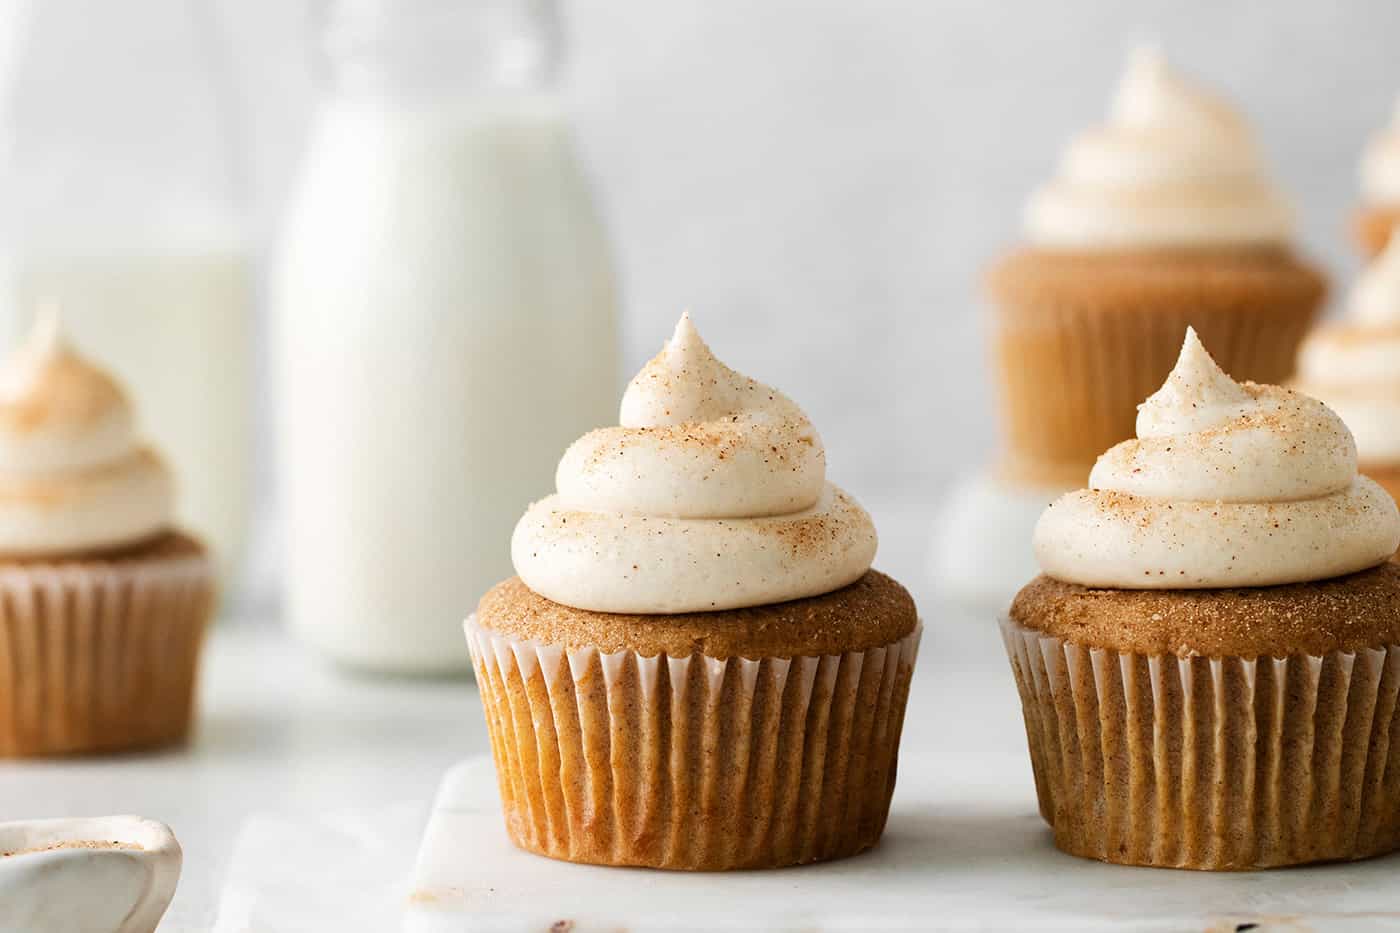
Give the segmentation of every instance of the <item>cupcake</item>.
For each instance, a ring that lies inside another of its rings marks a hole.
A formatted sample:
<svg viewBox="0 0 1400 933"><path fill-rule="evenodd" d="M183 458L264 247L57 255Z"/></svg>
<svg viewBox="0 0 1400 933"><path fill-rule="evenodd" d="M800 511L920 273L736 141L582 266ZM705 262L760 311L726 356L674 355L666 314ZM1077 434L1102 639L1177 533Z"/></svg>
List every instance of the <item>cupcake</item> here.
<svg viewBox="0 0 1400 933"><path fill-rule="evenodd" d="M1358 246L1368 259L1379 255L1385 248L1395 227L1400 221L1400 100L1397 101L1391 123L1370 139L1363 153L1360 172L1362 205L1356 212L1354 230Z"/></svg>
<svg viewBox="0 0 1400 933"><path fill-rule="evenodd" d="M1043 514L1033 541L1043 572L1015 598L1002 627L1023 709L1040 809L1062 851L1114 863L1211 870L1251 869L1373 856L1400 847L1400 717L1400 566L1387 561L1400 543L1400 516L1390 495L1358 472L1355 446L1346 425L1322 403L1287 389L1233 381L1212 360L1192 331L1166 384L1139 408L1136 439L1117 444L1097 461L1087 489L1065 495Z"/></svg>
<svg viewBox="0 0 1400 933"><path fill-rule="evenodd" d="M1291 375L1297 348L1325 293L1325 279L1293 252L1291 210L1269 180L1246 124L1226 103L1174 72L1154 50L1139 50L1131 56L1108 122L1071 141L1056 177L1032 195L1024 216L1025 244L993 265L988 282L995 307L994 350L1000 378L1008 473L1044 484L1068 473L1083 477L1100 451L1132 435L1134 405L1167 376L1183 329L1194 325L1237 376L1276 383Z"/></svg>
<svg viewBox="0 0 1400 933"><path fill-rule="evenodd" d="M55 315L45 315L25 343L0 366L0 659L0 756L15 757L115 751L168 744L184 738L189 731L199 648L213 602L213 573L204 545L172 527L173 481L164 462L137 438L130 401L111 377L78 354L61 335Z"/></svg>
<svg viewBox="0 0 1400 933"><path fill-rule="evenodd" d="M1400 237L1394 238L1383 254L1364 271L1351 294L1347 318L1316 330L1304 343L1299 360L1299 389L1324 401L1342 417L1354 434L1362 471L1400 499Z"/></svg>
<svg viewBox="0 0 1400 933"><path fill-rule="evenodd" d="M575 862L690 870L768 868L845 857L874 846L882 833L895 780L897 749L920 629L913 600L900 584L870 568L878 540L869 516L848 494L826 481L823 442L799 407L780 393L720 364L684 315L663 350L632 380L622 400L620 426L591 431L565 451L556 474L557 493L529 506L510 542L517 576L487 592L466 627L493 749L508 835L523 850Z"/></svg>

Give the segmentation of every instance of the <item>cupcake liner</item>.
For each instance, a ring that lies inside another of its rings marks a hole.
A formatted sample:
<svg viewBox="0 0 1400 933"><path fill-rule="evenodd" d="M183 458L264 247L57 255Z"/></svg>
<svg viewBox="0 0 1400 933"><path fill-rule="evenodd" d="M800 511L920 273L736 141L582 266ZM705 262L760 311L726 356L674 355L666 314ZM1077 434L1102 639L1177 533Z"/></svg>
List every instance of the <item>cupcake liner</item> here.
<svg viewBox="0 0 1400 933"><path fill-rule="evenodd" d="M0 568L0 757L22 757L109 751L166 744L183 738L189 729L199 648L213 601L212 572L204 557L178 557L156 561L38 565Z"/></svg>
<svg viewBox="0 0 1400 933"><path fill-rule="evenodd" d="M1176 361L1187 326L1193 326L1220 365L1236 379L1281 385L1293 372L1297 350L1315 315L1324 290L1320 279L1289 260L1238 267L1222 257L1217 268L1206 256L1157 269L1146 259L1100 257L1090 262L1019 253L1005 260L992 274L996 311L992 337L1008 469L1012 474L1087 473L1100 453L1134 434L1137 405L1159 388Z"/></svg>
<svg viewBox="0 0 1400 933"><path fill-rule="evenodd" d="M844 654L790 658L644 657L632 651L605 653L513 639L477 625L473 617L465 625L490 734L508 835L522 849L568 861L690 870L772 867L845 857L873 846L883 830L895 781L897 752L920 629L889 645Z"/></svg>
<svg viewBox="0 0 1400 933"><path fill-rule="evenodd" d="M1239 870L1368 857L1400 848L1400 721L1396 704L1400 683L1400 645L1352 652L1256 659L1153 656L1080 646L1003 619L1002 631L1021 698L1041 814L1053 829L1057 847L1072 854L1116 863L1211 870Z"/></svg>

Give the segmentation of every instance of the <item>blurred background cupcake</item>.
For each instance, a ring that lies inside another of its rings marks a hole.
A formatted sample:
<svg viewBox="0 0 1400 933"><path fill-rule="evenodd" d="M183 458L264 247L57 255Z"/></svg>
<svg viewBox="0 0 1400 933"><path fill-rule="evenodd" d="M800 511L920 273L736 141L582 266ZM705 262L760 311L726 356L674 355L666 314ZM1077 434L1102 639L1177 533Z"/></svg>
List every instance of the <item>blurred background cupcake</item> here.
<svg viewBox="0 0 1400 933"><path fill-rule="evenodd" d="M1310 335L1300 351L1298 381L1301 390L1326 402L1344 419L1355 437L1362 471L1400 499L1400 238L1392 238L1389 246L1360 276L1349 298L1347 315L1341 320L1323 326Z"/></svg>
<svg viewBox="0 0 1400 933"><path fill-rule="evenodd" d="M1390 123L1372 136L1365 147L1360 165L1361 205L1355 214L1354 232L1357 243L1364 257L1373 258L1385 249L1393 230L1400 221L1400 99L1397 100Z"/></svg>
<svg viewBox="0 0 1400 933"><path fill-rule="evenodd" d="M0 366L0 639L7 660L0 668L0 756L32 756L120 750L166 744L182 739L190 728L197 663L214 596L214 568L203 544L174 526L175 483L162 457L140 440L126 392L106 373L79 355L62 336L56 314L43 315L29 339Z"/></svg>
<svg viewBox="0 0 1400 933"><path fill-rule="evenodd" d="M1295 255L1291 208L1269 178L1246 123L1227 103L1172 69L1156 49L1140 48L1131 55L1107 123L1076 136L1066 149L1057 176L1032 194L1024 216L1025 243L993 266L989 279L995 312L993 334L1006 452L1003 469L1018 481L1083 476L1101 451L1131 435L1136 406L1170 371L1182 331L1194 326L1231 372L1244 379L1277 383L1292 374L1295 352L1325 293L1324 277Z"/></svg>
<svg viewBox="0 0 1400 933"><path fill-rule="evenodd" d="M1024 243L993 265L988 280L994 311L992 330L994 377L999 385L1003 453L992 477L982 477L953 495L935 557L937 574L945 586L979 600L1009 599L1016 577L1033 567L1026 542L1040 506L1059 492L1081 485L1099 452L1132 435L1136 406L1169 372L1185 328L1196 327L1230 370L1246 379L1277 383L1291 375L1298 345L1317 312L1327 289L1324 276L1295 253L1291 207L1271 181L1245 122L1225 101L1173 70L1157 50L1144 46L1131 53L1107 122L1076 136L1065 150L1057 176L1034 192L1024 210Z"/></svg>

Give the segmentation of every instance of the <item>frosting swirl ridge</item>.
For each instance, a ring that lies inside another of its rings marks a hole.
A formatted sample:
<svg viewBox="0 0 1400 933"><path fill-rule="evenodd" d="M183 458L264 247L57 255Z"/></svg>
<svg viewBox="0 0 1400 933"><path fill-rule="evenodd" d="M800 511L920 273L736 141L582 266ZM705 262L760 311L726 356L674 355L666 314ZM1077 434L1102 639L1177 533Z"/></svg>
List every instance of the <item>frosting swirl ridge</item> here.
<svg viewBox="0 0 1400 933"><path fill-rule="evenodd" d="M172 520L174 492L171 473L155 452L138 441L132 407L119 384L76 352L64 337L55 313L42 314L29 338L0 367L0 555L39 556L98 550L137 542L166 528Z"/></svg>
<svg viewBox="0 0 1400 933"><path fill-rule="evenodd" d="M844 492L825 480L825 447L801 408L777 390L733 371L715 358L685 314L667 344L631 382L621 402L620 425L590 431L567 449L556 471L557 493L533 504L518 523L511 544L516 571L532 590L557 602L596 612L671 613L738 608L818 595L852 583L868 570L877 544L870 516Z"/></svg>
<svg viewBox="0 0 1400 933"><path fill-rule="evenodd" d="M1109 123L1082 133L1068 145L1057 177L1034 193L1025 210L1025 231L1031 243L1058 248L1146 248L1285 243L1292 235L1291 209L1269 181L1245 121L1222 100L1175 73L1156 49L1140 48L1133 52L1116 96Z"/></svg>
<svg viewBox="0 0 1400 933"><path fill-rule="evenodd" d="M1388 495L1370 479L1357 475L1356 446L1346 425L1321 402L1287 389L1233 381L1214 362L1191 329L1176 366L1163 387L1139 407L1138 438L1125 441L1102 455L1090 475L1090 488L1065 495L1044 513L1035 531L1035 549L1043 570L1052 576L1082 585L1140 589L1260 586L1325 579L1384 563L1400 546L1400 513Z"/></svg>

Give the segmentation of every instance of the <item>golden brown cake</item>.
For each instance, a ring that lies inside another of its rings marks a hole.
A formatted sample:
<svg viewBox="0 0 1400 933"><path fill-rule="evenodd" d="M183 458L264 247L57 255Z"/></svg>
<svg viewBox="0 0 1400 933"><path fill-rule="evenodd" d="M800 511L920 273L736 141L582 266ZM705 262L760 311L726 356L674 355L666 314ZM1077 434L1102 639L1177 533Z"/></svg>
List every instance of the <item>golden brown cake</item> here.
<svg viewBox="0 0 1400 933"><path fill-rule="evenodd" d="M1297 349L1315 317L1327 289L1324 277L1284 249L1071 252L1026 248L1005 257L990 272L989 285L994 301L993 347L1001 388L1000 398L1007 453L1014 470L1027 471L1042 463L1067 465L1082 478L1100 452L1132 435L1137 403L1163 381L1175 361L1181 335L1190 325L1214 348L1227 370L1249 380L1277 384L1292 376Z"/></svg>
<svg viewBox="0 0 1400 933"><path fill-rule="evenodd" d="M466 627L491 739L508 835L522 849L569 861L687 870L771 868L853 855L877 844L893 794L899 740L920 631L914 602L901 585L870 568L877 542L870 518L850 496L826 481L823 443L799 407L776 391L721 365L684 316L666 347L628 386L618 427L595 429L568 448L557 470L558 492L532 505L515 529L511 554L518 574L487 592Z"/></svg>
<svg viewBox="0 0 1400 933"><path fill-rule="evenodd" d="M0 757L62 755L148 748L184 739L191 725L199 650L214 601L213 569L203 544L173 529L174 482L160 456L138 442L131 407L122 388L68 345L53 314L41 319L30 339L0 366Z"/></svg>
<svg viewBox="0 0 1400 933"><path fill-rule="evenodd" d="M1386 562L1400 545L1400 510L1383 488L1357 473L1355 448L1345 424L1325 405L1289 390L1233 381L1219 369L1192 333L1166 384L1141 407L1136 438L1113 447L1096 462L1087 488L1060 498L1044 513L1035 531L1035 551L1044 573L1018 594L1001 626L1021 699L1040 809L1059 847L1070 854L1123 864L1214 870L1235 870L1363 858L1400 848L1400 764L1400 716L1400 565Z"/></svg>

